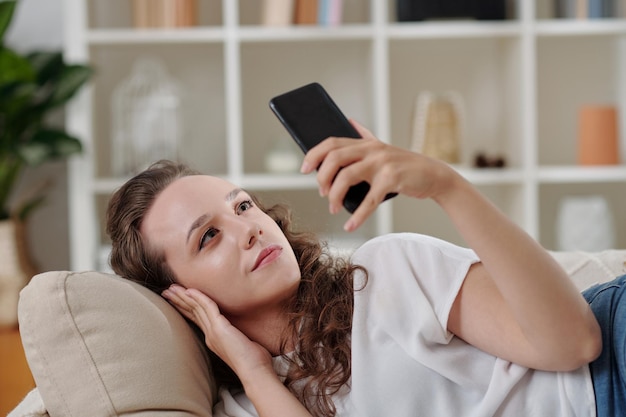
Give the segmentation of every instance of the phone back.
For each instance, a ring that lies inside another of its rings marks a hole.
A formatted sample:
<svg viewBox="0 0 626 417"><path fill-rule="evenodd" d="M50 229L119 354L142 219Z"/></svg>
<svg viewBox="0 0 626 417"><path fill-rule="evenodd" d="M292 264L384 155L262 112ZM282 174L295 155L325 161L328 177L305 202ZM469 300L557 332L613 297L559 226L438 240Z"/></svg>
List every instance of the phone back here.
<svg viewBox="0 0 626 417"><path fill-rule="evenodd" d="M331 136L360 138L359 134L320 84L316 83L311 83L273 98L269 103L272 110L300 147L305 153L323 140Z"/></svg>

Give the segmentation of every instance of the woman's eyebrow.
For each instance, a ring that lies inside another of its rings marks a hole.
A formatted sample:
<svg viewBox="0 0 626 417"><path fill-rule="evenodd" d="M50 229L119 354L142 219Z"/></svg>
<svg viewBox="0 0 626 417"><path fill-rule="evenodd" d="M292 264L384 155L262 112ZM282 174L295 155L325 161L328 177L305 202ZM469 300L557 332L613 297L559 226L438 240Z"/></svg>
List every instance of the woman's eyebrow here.
<svg viewBox="0 0 626 417"><path fill-rule="evenodd" d="M227 194L225 200L228 202L232 201L236 198L239 193L243 191L241 188L235 188Z"/></svg>
<svg viewBox="0 0 626 417"><path fill-rule="evenodd" d="M207 221L207 220L210 216L207 214L203 214L196 219L191 226L188 232L186 242L188 243L191 236L194 230L198 228Z"/></svg>
<svg viewBox="0 0 626 417"><path fill-rule="evenodd" d="M191 226L188 232L186 242L188 242L194 230L201 226L201 225L205 223L210 216L209 214L203 214L196 219ZM235 188L225 195L225 202L231 202L236 198L239 193L243 191L241 188Z"/></svg>

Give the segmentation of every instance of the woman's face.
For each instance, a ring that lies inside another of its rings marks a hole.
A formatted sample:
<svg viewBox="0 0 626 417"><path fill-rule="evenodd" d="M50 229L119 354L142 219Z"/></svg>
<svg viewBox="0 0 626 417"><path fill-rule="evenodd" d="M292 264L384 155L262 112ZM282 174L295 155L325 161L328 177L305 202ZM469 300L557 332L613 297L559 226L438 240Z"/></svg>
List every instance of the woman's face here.
<svg viewBox="0 0 626 417"><path fill-rule="evenodd" d="M163 252L167 263L174 273L178 282L188 288L197 288L213 299L225 315L233 317L257 313L282 305L287 298L295 293L300 280L300 270L294 253L287 239L273 219L255 205L248 194L227 181L212 176L197 175L180 178L165 188L157 197L143 220L140 233L150 247Z"/></svg>

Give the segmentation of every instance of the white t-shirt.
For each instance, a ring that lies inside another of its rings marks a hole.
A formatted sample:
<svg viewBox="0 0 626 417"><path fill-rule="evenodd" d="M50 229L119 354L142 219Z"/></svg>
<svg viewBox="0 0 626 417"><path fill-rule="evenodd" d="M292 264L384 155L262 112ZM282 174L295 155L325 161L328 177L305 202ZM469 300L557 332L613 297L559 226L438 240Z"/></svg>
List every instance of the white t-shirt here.
<svg viewBox="0 0 626 417"><path fill-rule="evenodd" d="M352 368L351 389L336 397L337 416L379 417L384 416L404 417L413 416L480 416L595 417L595 400L588 365L568 373L547 372L532 370L489 355L453 336L447 329L448 314L470 266L479 260L474 252L428 236L405 233L386 235L370 240L355 252L352 258L354 263L364 266L369 273L366 286L356 291L352 335ZM230 392L221 390L221 403L215 408L216 416L248 417L257 415L243 392ZM363 277L359 272L355 280L355 288L361 288ZM274 365L279 367L284 364L277 358Z"/></svg>

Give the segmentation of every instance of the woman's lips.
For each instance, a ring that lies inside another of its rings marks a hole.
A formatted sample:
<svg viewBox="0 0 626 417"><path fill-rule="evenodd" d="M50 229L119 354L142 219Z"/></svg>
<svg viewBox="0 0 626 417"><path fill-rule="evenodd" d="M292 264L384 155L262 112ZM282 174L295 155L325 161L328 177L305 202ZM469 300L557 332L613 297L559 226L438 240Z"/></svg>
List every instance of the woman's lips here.
<svg viewBox="0 0 626 417"><path fill-rule="evenodd" d="M280 256L282 252L282 248L278 245L271 245L262 250L257 258L255 263L252 269L254 271L263 266L271 262Z"/></svg>

